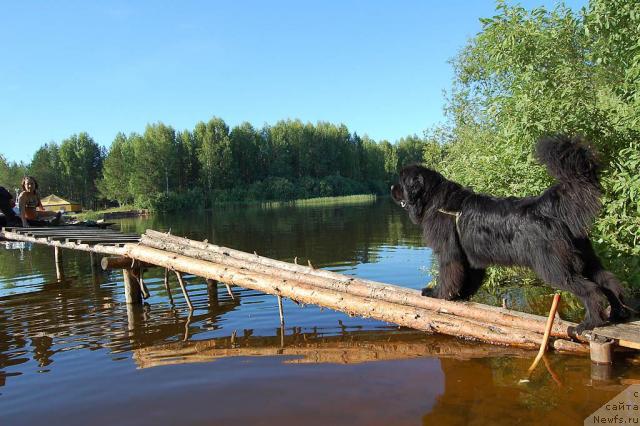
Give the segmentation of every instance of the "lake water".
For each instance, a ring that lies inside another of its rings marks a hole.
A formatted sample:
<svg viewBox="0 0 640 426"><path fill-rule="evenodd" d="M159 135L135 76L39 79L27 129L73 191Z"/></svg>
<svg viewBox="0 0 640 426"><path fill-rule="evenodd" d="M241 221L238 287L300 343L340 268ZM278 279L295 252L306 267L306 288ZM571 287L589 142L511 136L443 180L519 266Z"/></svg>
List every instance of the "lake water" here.
<svg viewBox="0 0 640 426"><path fill-rule="evenodd" d="M0 249L0 425L75 424L163 425L186 424L372 425L405 424L577 424L626 387L624 383L638 373L633 360L618 363L607 377L585 357L550 354L526 386L518 384L536 353L503 348L422 333L313 306L284 301L286 327L281 331L276 297L234 287L234 300L223 286L211 291L201 278L186 276L194 309L191 314L173 278L171 300L163 287L163 270L151 270L144 275L152 296L140 308L125 305L121 273L94 271L87 253L64 251L65 282L57 283L52 248L27 245ZM360 205L309 207L227 207L204 212L122 220L122 231L139 232L152 228L287 261L311 262L315 267L418 289L429 281L430 251L422 246L419 231L389 199ZM478 300L496 303L504 297L516 308L541 313L548 309L550 289L512 289L483 293Z"/></svg>

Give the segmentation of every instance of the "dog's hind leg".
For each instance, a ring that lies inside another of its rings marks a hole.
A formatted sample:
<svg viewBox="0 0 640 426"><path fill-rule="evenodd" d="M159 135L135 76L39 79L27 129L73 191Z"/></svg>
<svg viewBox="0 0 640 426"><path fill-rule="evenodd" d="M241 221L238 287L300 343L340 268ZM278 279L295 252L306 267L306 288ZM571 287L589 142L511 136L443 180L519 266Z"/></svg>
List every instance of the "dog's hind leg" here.
<svg viewBox="0 0 640 426"><path fill-rule="evenodd" d="M624 304L623 287L615 275L604 268L592 247L591 242L587 239L578 242L578 246L583 267L582 273L584 277L596 283L609 302L610 308L609 321L616 322L629 318L629 313Z"/></svg>
<svg viewBox="0 0 640 426"><path fill-rule="evenodd" d="M598 285L594 282L578 276L574 276L569 285L567 290L579 297L585 308L586 312L585 317L575 330L579 334L585 330L589 330L607 323L602 309L601 296L603 293Z"/></svg>
<svg viewBox="0 0 640 426"><path fill-rule="evenodd" d="M534 270L541 279L554 288L571 292L580 299L585 308L586 312L585 317L575 330L579 334L585 330L600 326L606 323L602 309L601 301L604 295L599 286L594 282L572 272L572 267L560 261L561 257L552 255L545 258L540 256L541 262L533 266Z"/></svg>

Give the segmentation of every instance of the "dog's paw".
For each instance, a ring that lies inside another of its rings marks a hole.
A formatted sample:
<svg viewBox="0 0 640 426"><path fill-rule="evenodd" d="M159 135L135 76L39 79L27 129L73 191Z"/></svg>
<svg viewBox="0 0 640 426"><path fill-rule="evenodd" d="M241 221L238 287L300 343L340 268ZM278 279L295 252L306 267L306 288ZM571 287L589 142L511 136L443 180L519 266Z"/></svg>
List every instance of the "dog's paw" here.
<svg viewBox="0 0 640 426"><path fill-rule="evenodd" d="M579 324L575 327L575 335L580 335L587 331L593 330L594 328L603 326L607 324L607 321L600 320L598 321L584 321Z"/></svg>
<svg viewBox="0 0 640 426"><path fill-rule="evenodd" d="M436 295L433 287L426 287L422 289L421 294L422 296L435 298L437 297Z"/></svg>

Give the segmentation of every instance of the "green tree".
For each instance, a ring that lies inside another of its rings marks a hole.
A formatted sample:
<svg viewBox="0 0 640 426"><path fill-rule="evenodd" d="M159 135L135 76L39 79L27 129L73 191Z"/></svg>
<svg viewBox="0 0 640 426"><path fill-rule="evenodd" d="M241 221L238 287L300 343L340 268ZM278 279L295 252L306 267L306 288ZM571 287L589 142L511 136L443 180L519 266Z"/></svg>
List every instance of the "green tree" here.
<svg viewBox="0 0 640 426"><path fill-rule="evenodd" d="M102 178L97 182L97 186L102 197L111 200L115 200L121 205L131 202L134 197L131 191L131 182L132 165L134 158L134 153L131 141L122 133L118 133L112 143L103 163L102 174Z"/></svg>
<svg viewBox="0 0 640 426"><path fill-rule="evenodd" d="M21 180L27 173L27 168L23 163L8 162L4 156L0 153L0 185L5 187L9 191L16 196L15 191L20 188Z"/></svg>
<svg viewBox="0 0 640 426"><path fill-rule="evenodd" d="M604 166L602 177L605 193L604 213L596 225L595 240L601 242L599 249L628 281L640 281L640 265L627 257L620 263L620 255L637 255L637 242L640 238L640 212L635 208L640 187L637 178L637 146L640 118L639 98L640 50L638 43L640 23L640 3L609 0L592 0L581 14L577 15L561 4L552 10L541 8L530 10L498 1L496 16L482 20L483 29L460 53L453 62L456 76L447 110L452 124L452 142L443 147L446 157L442 169L444 174L477 190L502 195L530 195L540 193L552 180L532 156L534 143L541 135L558 132L584 135L599 150Z"/></svg>
<svg viewBox="0 0 640 426"><path fill-rule="evenodd" d="M39 191L41 195L58 194L63 194L62 167L58 145L52 142L42 146L36 151L28 168L28 173L37 179L39 186Z"/></svg>
<svg viewBox="0 0 640 426"><path fill-rule="evenodd" d="M425 141L424 141L416 135L410 135L399 140L396 144L397 148L398 162L400 167L403 167L409 164L416 163L421 163L423 159L425 145Z"/></svg>
<svg viewBox="0 0 640 426"><path fill-rule="evenodd" d="M233 161L233 169L238 176L240 183L247 184L254 182L259 177L258 169L260 166L259 162L260 146L262 142L259 132L248 122L245 122L233 128L230 135L230 143Z"/></svg>
<svg viewBox="0 0 640 426"><path fill-rule="evenodd" d="M229 133L229 129L225 122L220 118L214 117L208 123L199 122L196 126L194 132L194 137L198 146L198 157L200 164L201 176L205 190L226 188L230 186L233 181L232 168L233 163Z"/></svg>
<svg viewBox="0 0 640 426"><path fill-rule="evenodd" d="M75 201L79 201L84 207L93 207L97 193L95 181L100 175L102 164L103 153L99 145L85 132L72 136L62 141L59 150L62 181L63 195Z"/></svg>
<svg viewBox="0 0 640 426"><path fill-rule="evenodd" d="M167 193L172 190L177 189L179 182L178 162L179 154L178 144L176 140L176 131L171 127L160 122L155 124L147 125L143 136L151 147L155 157L154 165L159 169L159 174L161 175L162 187L165 193Z"/></svg>
<svg viewBox="0 0 640 426"><path fill-rule="evenodd" d="M200 183L200 165L198 159L198 146L192 133L185 129L184 131L176 135L176 139L179 147L180 147L179 164L181 188L187 188L191 189L197 187Z"/></svg>

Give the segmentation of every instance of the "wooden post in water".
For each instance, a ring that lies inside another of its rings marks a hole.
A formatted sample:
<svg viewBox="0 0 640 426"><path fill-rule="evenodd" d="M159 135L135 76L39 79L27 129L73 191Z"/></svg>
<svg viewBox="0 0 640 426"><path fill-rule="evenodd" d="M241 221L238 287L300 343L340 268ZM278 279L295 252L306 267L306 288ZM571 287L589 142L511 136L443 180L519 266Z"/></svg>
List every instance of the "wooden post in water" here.
<svg viewBox="0 0 640 426"><path fill-rule="evenodd" d="M62 257L61 248L56 246L55 248L54 246L54 254L56 269L56 276L58 281L62 281L64 278L64 273L63 268Z"/></svg>
<svg viewBox="0 0 640 426"><path fill-rule="evenodd" d="M598 364L612 364L612 356L613 340L609 340L602 338L593 338L590 342L590 357L592 362Z"/></svg>
<svg viewBox="0 0 640 426"><path fill-rule="evenodd" d="M283 307L282 298L280 295L277 295L278 307L279 308L280 324L281 327L284 327L285 322L284 321Z"/></svg>
<svg viewBox="0 0 640 426"><path fill-rule="evenodd" d="M125 292L125 299L127 304L142 304L142 295L140 286L137 279L135 275L131 269L122 269L123 273Z"/></svg>
<svg viewBox="0 0 640 426"><path fill-rule="evenodd" d="M174 305L174 303L169 282L169 269L165 267L164 272L164 285L169 299L172 306Z"/></svg>
<svg viewBox="0 0 640 426"><path fill-rule="evenodd" d="M217 307L219 306L218 291L217 281L212 279L206 279L208 295L209 297L209 307L212 308Z"/></svg>

